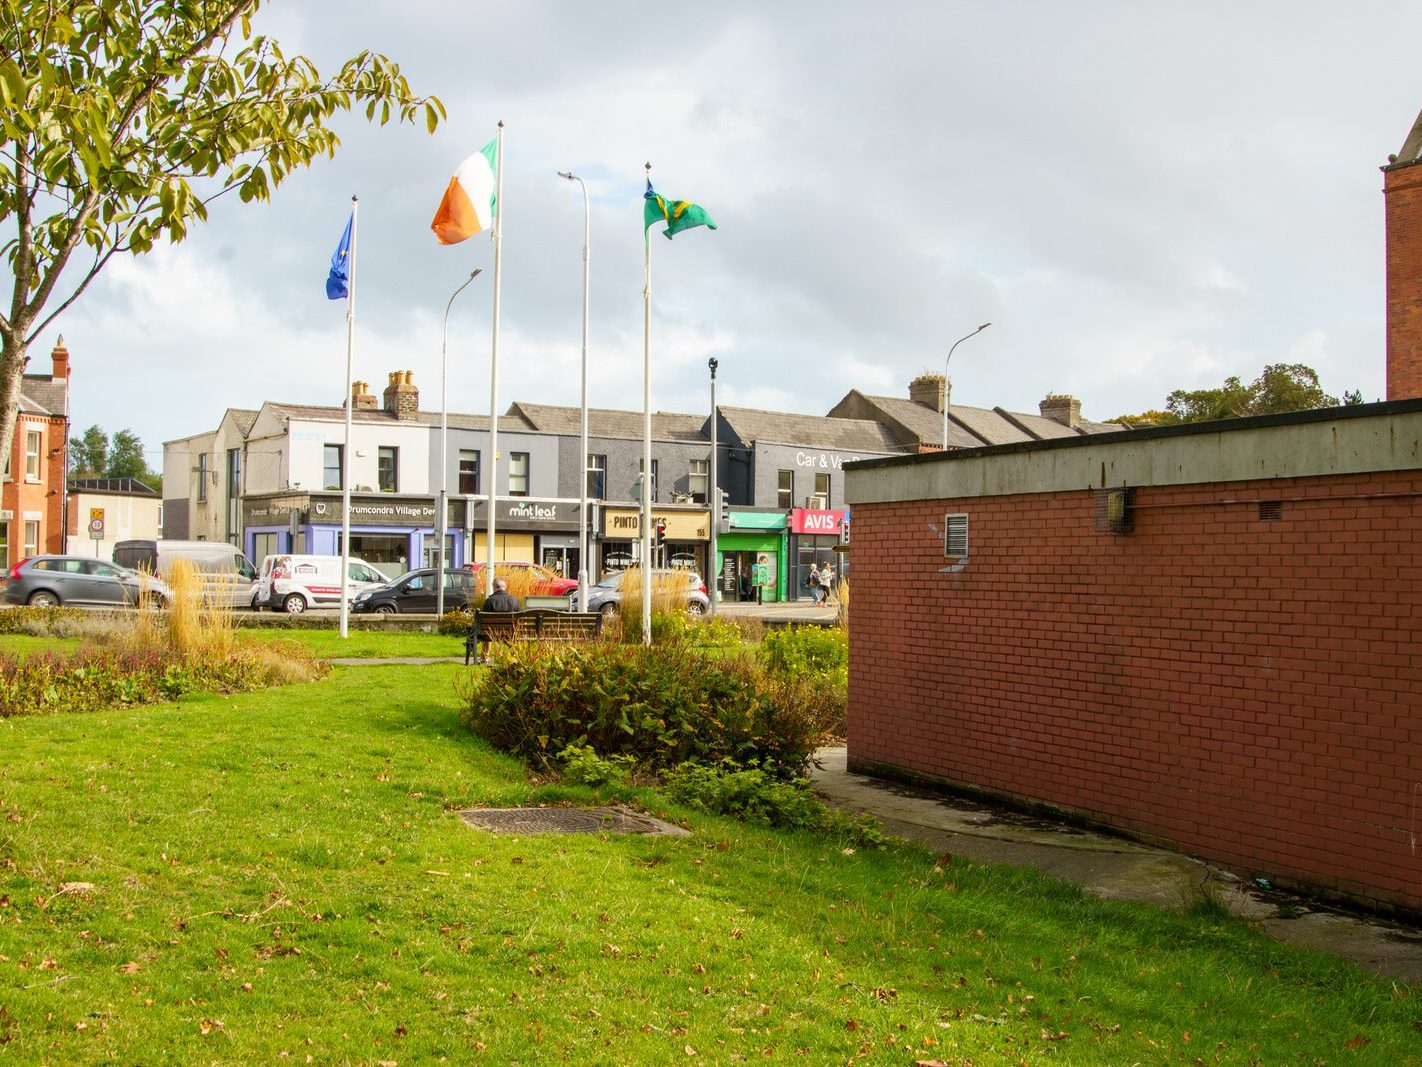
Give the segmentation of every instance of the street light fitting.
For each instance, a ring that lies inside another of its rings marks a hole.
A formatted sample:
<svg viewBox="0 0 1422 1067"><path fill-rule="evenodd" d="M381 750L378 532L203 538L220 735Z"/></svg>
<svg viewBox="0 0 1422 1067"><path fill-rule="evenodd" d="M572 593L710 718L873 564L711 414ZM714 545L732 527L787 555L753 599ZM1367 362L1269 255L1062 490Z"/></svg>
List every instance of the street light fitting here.
<svg viewBox="0 0 1422 1067"><path fill-rule="evenodd" d="M945 360L943 380L942 425L942 451L946 452L948 448L948 401L950 393L948 370L953 352L960 343L976 335L992 325L992 322L986 322L968 334L960 338L951 345Z"/></svg>

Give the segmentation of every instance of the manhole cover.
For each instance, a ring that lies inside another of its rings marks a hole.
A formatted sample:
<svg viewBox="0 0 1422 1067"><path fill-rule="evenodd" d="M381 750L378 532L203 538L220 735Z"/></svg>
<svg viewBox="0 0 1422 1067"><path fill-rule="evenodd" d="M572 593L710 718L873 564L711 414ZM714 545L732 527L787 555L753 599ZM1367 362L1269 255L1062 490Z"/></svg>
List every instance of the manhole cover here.
<svg viewBox="0 0 1422 1067"><path fill-rule="evenodd" d="M690 836L689 831L650 816L619 806L594 808L514 808L472 809L459 812L461 817L470 826L496 833L521 835L542 834L609 833Z"/></svg>

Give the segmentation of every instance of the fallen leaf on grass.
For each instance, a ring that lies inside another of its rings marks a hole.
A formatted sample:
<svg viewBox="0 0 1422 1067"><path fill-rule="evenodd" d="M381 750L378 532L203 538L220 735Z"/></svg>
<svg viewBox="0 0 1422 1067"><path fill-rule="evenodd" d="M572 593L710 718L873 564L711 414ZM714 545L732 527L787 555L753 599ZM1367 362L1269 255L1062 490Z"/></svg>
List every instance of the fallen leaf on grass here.
<svg viewBox="0 0 1422 1067"><path fill-rule="evenodd" d="M134 974L141 970L141 965L133 960L122 965L118 968L121 973L128 974Z"/></svg>
<svg viewBox="0 0 1422 1067"><path fill-rule="evenodd" d="M1065 1039L1070 1035L1065 1031L1060 1031L1054 1034L1044 1029L1040 1035L1041 1039L1045 1041L1057 1041Z"/></svg>
<svg viewBox="0 0 1422 1067"><path fill-rule="evenodd" d="M1345 1048L1352 1050L1356 1050L1366 1046L1371 1043L1370 1039L1360 1034L1348 1039L1345 1043Z"/></svg>
<svg viewBox="0 0 1422 1067"><path fill-rule="evenodd" d="M205 1036L214 1032L221 1032L224 1028L224 1024L220 1021L208 1019L200 1020L199 1028L201 1034Z"/></svg>

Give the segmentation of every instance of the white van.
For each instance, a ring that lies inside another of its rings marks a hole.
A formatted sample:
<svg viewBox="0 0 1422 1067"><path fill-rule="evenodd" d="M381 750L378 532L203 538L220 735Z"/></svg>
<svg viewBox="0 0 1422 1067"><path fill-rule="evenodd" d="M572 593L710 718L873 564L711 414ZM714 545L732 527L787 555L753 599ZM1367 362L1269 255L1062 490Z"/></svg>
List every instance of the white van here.
<svg viewBox="0 0 1422 1067"><path fill-rule="evenodd" d="M119 565L147 572L166 580L176 559L185 559L192 563L202 581L204 595L213 604L226 607L255 607L257 572L251 562L234 545L219 541L191 541L164 539L137 539L116 542L113 552L113 561Z"/></svg>
<svg viewBox="0 0 1422 1067"><path fill-rule="evenodd" d="M312 606L340 604L341 556L326 555L276 554L264 556L259 573L256 606L297 615ZM349 562L349 597L352 602L358 593L385 585L388 579L373 567L359 559L352 557Z"/></svg>

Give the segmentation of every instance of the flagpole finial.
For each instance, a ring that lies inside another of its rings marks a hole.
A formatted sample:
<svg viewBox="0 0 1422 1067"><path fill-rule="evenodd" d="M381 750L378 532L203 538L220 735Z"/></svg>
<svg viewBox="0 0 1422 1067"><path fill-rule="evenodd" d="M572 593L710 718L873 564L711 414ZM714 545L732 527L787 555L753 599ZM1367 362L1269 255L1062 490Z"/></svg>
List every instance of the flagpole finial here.
<svg viewBox="0 0 1422 1067"><path fill-rule="evenodd" d="M351 198L353 204L358 202L358 198L357 196L353 194Z"/></svg>
<svg viewBox="0 0 1422 1067"><path fill-rule="evenodd" d="M497 124L498 128L502 129L504 127L504 123L502 119L500 119Z"/></svg>
<svg viewBox="0 0 1422 1067"><path fill-rule="evenodd" d="M651 167L652 169L652 165L649 161L645 163L645 167L646 171L650 172Z"/></svg>

